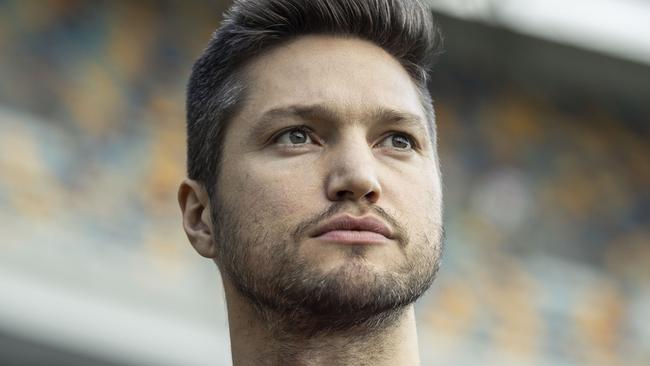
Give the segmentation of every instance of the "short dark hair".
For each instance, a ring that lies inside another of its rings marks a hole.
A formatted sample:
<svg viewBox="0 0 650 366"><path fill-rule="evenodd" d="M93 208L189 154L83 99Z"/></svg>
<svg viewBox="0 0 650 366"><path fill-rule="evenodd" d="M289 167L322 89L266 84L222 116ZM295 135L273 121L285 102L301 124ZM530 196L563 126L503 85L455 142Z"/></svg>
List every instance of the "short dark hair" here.
<svg viewBox="0 0 650 366"><path fill-rule="evenodd" d="M221 27L215 31L206 49L194 64L187 88L187 161L188 177L203 183L211 196L214 191L220 170L223 140L228 122L238 110L244 97L246 87L241 69L245 63L273 47L303 35L319 34L358 38L369 41L384 49L400 62L417 86L421 96L435 144L433 108L427 86L427 81L434 55L439 51L441 37L428 7L421 0L236 0L226 14Z"/></svg>

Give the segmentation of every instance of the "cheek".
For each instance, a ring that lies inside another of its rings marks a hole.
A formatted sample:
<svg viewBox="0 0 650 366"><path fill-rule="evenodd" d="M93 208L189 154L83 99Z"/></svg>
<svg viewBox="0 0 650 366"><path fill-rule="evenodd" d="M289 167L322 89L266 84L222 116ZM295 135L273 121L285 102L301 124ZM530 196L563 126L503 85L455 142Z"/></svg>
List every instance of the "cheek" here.
<svg viewBox="0 0 650 366"><path fill-rule="evenodd" d="M401 176L395 180L389 189L385 191L387 198L393 206L399 210L399 214L407 220L415 230L421 230L434 224L440 224L442 220L441 204L442 200L441 184L438 176L433 169L429 169L427 174L421 170L416 174L405 176Z"/></svg>
<svg viewBox="0 0 650 366"><path fill-rule="evenodd" d="M227 185L232 193L230 201L242 208L246 209L251 216L263 220L265 225L282 217L282 222L289 223L294 222L293 218L304 218L307 210L316 208L320 187L314 174L300 174L290 169L275 169L265 164L240 164L237 168L230 171Z"/></svg>

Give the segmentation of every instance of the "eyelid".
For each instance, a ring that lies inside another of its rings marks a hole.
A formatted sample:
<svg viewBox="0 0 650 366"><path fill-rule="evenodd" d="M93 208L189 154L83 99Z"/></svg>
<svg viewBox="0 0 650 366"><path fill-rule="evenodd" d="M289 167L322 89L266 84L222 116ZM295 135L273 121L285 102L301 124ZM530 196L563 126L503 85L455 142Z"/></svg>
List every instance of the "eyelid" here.
<svg viewBox="0 0 650 366"><path fill-rule="evenodd" d="M302 130L311 138L312 142L318 144L322 144L322 141L316 135L314 130L310 127L306 125L293 125L281 129L272 135L268 140L268 144L276 144L280 137L289 132L295 130ZM397 130L392 130L387 132L380 138L378 143L375 146L384 141L388 138L394 135L402 135L410 141L411 145L411 150L400 150L403 151L421 151L421 145L418 139L414 137L414 135L408 132Z"/></svg>
<svg viewBox="0 0 650 366"><path fill-rule="evenodd" d="M319 139L315 135L314 131L309 126L303 125L292 125L294 126L289 126L278 131L272 135L269 139L269 143L274 144L278 142L279 138L288 132L295 130L300 130L306 133L313 142L319 142Z"/></svg>
<svg viewBox="0 0 650 366"><path fill-rule="evenodd" d="M414 151L418 150L417 151L421 150L421 145L419 141L413 136L413 134L407 132L395 130L391 130L393 131L389 131L385 134L380 139L378 144L384 141L388 138L395 135L401 135L407 138L411 144L411 148L410 150ZM405 151L409 151L407 150L402 150L398 149L396 150Z"/></svg>

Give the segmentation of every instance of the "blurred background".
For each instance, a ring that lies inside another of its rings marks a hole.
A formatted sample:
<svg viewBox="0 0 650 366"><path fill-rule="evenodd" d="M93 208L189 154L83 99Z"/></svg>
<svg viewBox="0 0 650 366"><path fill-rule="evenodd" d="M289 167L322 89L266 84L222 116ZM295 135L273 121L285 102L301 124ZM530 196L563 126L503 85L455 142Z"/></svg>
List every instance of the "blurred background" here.
<svg viewBox="0 0 650 366"><path fill-rule="evenodd" d="M447 42L430 82L437 112L445 187L447 244L443 267L433 288L417 305L422 365L650 365L650 54L650 2L645 0L551 0L431 1ZM228 1L162 1L0 0L0 365L227 365L230 361L227 324L220 279L213 263L195 254L184 235L175 197L178 183L185 176L184 91L191 65L217 26Z"/></svg>

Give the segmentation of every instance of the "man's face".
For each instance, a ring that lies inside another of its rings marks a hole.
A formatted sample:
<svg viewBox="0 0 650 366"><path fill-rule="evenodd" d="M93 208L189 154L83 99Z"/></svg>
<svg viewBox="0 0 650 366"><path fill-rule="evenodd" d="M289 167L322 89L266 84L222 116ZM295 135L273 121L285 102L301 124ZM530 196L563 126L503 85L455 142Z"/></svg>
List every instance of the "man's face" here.
<svg viewBox="0 0 650 366"><path fill-rule="evenodd" d="M231 122L224 140L222 169L212 209L218 255L216 261L227 280L253 303L279 313L321 318L332 326L344 327L379 314L402 308L412 302L428 288L438 267L442 233L440 172L417 89L400 63L379 47L365 41L321 36L307 36L272 49L245 67L248 93L241 111Z"/></svg>

